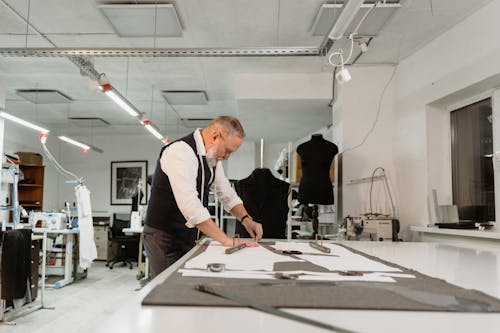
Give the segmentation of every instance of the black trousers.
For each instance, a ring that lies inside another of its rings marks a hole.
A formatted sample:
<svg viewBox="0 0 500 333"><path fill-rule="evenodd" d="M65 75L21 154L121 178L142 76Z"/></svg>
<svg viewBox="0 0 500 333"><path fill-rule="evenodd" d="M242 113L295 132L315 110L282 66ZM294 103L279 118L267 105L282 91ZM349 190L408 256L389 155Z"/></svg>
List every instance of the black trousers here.
<svg viewBox="0 0 500 333"><path fill-rule="evenodd" d="M191 229L187 228L181 233L172 233L146 225L145 225L143 230L144 238L144 244L149 262L149 268L152 279L178 260L190 250L194 247L198 231L197 227Z"/></svg>

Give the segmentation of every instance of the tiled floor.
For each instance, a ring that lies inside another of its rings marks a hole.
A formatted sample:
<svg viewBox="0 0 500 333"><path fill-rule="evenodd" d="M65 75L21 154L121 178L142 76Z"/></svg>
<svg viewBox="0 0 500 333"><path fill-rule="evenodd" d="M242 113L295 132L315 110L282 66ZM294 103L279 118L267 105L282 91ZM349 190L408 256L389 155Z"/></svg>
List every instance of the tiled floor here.
<svg viewBox="0 0 500 333"><path fill-rule="evenodd" d="M140 285L136 278L137 270L136 265L132 270L127 267L115 266L114 270L109 270L103 262L94 262L86 278L59 289L47 288L45 294L45 306L55 307L55 310L41 309L22 317L15 319L16 326L7 325L0 323L0 333L63 333L92 332L118 307L123 305L135 295Z"/></svg>

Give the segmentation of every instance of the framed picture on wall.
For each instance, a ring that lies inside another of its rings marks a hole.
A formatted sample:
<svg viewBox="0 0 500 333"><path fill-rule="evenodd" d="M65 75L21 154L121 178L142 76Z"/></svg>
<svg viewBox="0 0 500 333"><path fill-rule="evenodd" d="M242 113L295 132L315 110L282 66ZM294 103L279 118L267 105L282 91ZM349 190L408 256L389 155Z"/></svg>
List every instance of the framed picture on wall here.
<svg viewBox="0 0 500 333"><path fill-rule="evenodd" d="M111 163L111 205L131 205L133 197L140 198L140 205L147 205L147 177L148 173L147 166L147 161L115 161Z"/></svg>

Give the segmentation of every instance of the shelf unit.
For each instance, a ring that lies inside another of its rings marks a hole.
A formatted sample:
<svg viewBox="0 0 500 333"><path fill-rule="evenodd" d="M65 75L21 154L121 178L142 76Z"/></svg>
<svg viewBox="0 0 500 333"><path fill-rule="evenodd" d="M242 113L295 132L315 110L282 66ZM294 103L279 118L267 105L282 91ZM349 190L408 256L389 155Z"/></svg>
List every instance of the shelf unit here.
<svg viewBox="0 0 500 333"><path fill-rule="evenodd" d="M44 174L45 166L41 165L24 164L20 164L19 167L20 170L24 176L24 181L29 179L35 182L32 184L19 183L18 188L19 204L28 211L43 211L43 201L44 179Z"/></svg>
<svg viewBox="0 0 500 333"><path fill-rule="evenodd" d="M220 227L219 212L220 207L218 199L215 193L216 192L211 191L209 192L208 209L211 215L211 217L217 225L218 226Z"/></svg>

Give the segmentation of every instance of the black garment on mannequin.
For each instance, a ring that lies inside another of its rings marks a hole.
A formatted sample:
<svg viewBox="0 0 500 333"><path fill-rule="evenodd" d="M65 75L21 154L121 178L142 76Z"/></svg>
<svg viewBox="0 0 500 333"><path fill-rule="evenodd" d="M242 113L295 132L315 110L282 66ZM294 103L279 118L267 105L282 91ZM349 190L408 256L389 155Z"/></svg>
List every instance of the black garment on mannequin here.
<svg viewBox="0 0 500 333"><path fill-rule="evenodd" d="M235 189L242 200L244 205L250 216L256 221L262 224L263 228L263 238L272 238L283 239L286 235L286 224L288 213L288 195L290 187L289 183L278 179L274 177L269 169L263 168L259 168L254 170L250 176L235 183ZM237 223L235 232L242 237L250 237L248 233L241 223Z"/></svg>
<svg viewBox="0 0 500 333"><path fill-rule="evenodd" d="M330 167L333 159L338 152L338 147L333 143L324 139L321 134L314 134L309 141L298 146L297 153L300 155L302 167L302 176L299 187L298 201L304 204L322 204L326 205L333 204L334 200L333 196L332 183L329 174Z"/></svg>

